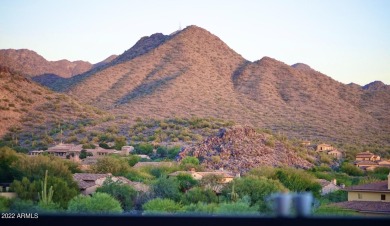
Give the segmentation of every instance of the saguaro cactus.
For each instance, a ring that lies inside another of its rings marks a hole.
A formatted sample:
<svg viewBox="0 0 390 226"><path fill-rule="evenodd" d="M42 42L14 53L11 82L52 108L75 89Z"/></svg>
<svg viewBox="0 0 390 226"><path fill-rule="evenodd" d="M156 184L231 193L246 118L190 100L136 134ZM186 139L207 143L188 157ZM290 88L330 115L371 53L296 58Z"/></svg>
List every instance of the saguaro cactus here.
<svg viewBox="0 0 390 226"><path fill-rule="evenodd" d="M41 195L39 192L38 194L39 198L39 202L45 205L48 205L52 203L52 199L54 191L52 186L50 186L48 193L47 190L47 180L48 170L46 170L45 175L44 182L41 182L42 188Z"/></svg>
<svg viewBox="0 0 390 226"><path fill-rule="evenodd" d="M231 196L231 200L234 202L236 202L237 201L239 197L238 193L235 192L235 187L234 182L232 186L232 191L230 195Z"/></svg>

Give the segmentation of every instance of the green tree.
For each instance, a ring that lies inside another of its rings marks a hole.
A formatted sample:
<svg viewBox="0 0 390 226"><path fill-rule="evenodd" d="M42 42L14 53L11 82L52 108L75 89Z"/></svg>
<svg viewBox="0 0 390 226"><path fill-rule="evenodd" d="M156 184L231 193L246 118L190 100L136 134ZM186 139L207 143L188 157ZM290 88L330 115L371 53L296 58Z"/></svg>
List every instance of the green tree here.
<svg viewBox="0 0 390 226"><path fill-rule="evenodd" d="M126 142L126 137L122 136L118 136L120 137L116 137L114 143L115 141L114 148L117 150L121 150L121 149L124 145L125 147L127 143Z"/></svg>
<svg viewBox="0 0 390 226"><path fill-rule="evenodd" d="M0 150L0 181L8 182L12 182L15 178L21 178L21 173L17 167L13 167L13 166L20 158L24 158L26 157L21 154L20 154L13 150L7 147L1 147Z"/></svg>
<svg viewBox="0 0 390 226"><path fill-rule="evenodd" d="M38 181L32 182L26 177L23 177L21 181L17 180L15 180L11 183L10 188L12 191L16 192L19 198L24 200L28 200L37 201L38 197L39 185Z"/></svg>
<svg viewBox="0 0 390 226"><path fill-rule="evenodd" d="M137 145L135 145L134 149L135 147L135 152L139 154L150 155L153 153L153 149L154 149L153 145L152 145L148 143L141 143Z"/></svg>
<svg viewBox="0 0 390 226"><path fill-rule="evenodd" d="M124 210L122 210L120 202L114 198L110 195L105 193L96 192L91 196L86 196L80 195L73 198L69 203L68 207L68 211L74 213L90 213L101 214L116 213L120 213Z"/></svg>
<svg viewBox="0 0 390 226"><path fill-rule="evenodd" d="M285 191L287 190L279 181L262 177L258 178L253 176L248 176L234 180L235 193L237 193L238 197L243 197L248 196L251 201L251 205L256 205L261 210L267 209L266 207L265 198L271 194L277 192ZM233 182L228 187L223 190L224 197L229 197L233 190Z"/></svg>
<svg viewBox="0 0 390 226"><path fill-rule="evenodd" d="M132 167L141 160L141 157L133 155L129 157L128 158L128 164Z"/></svg>
<svg viewBox="0 0 390 226"><path fill-rule="evenodd" d="M183 195L182 202L187 205L192 203L193 204L200 203L198 202L205 203L214 203L218 202L218 198L214 191L210 190L212 189L207 189L203 190L202 188L197 187L193 188Z"/></svg>
<svg viewBox="0 0 390 226"><path fill-rule="evenodd" d="M356 166L352 164L347 162L343 162L340 168L341 171L351 176L363 176L365 172Z"/></svg>
<svg viewBox="0 0 390 226"><path fill-rule="evenodd" d="M157 155L162 158L164 158L168 156L168 149L166 147L160 146L159 146L156 151Z"/></svg>
<svg viewBox="0 0 390 226"><path fill-rule="evenodd" d="M125 159L121 158L116 158L108 156L101 158L99 158L96 164L91 167L93 172L96 173L111 173L114 175L124 175L129 172L130 168L130 167Z"/></svg>
<svg viewBox="0 0 390 226"><path fill-rule="evenodd" d="M8 212L10 207L11 202L10 199L0 196L0 212Z"/></svg>
<svg viewBox="0 0 390 226"><path fill-rule="evenodd" d="M244 198L236 202L230 203L224 203L220 204L216 211L217 214L228 215L253 215L258 214L258 212L256 206L251 206L251 202L249 198L250 197L244 197Z"/></svg>
<svg viewBox="0 0 390 226"><path fill-rule="evenodd" d="M150 214L172 213L176 213L180 211L182 209L181 208L180 204L179 204L174 201L170 199L166 199L156 198L157 199L153 199L145 203L142 207L145 212L145 213Z"/></svg>
<svg viewBox="0 0 390 226"><path fill-rule="evenodd" d="M172 200L179 201L181 196L178 184L178 181L174 178L168 178L162 177L158 179L152 184L151 188L157 198L167 198Z"/></svg>
<svg viewBox="0 0 390 226"><path fill-rule="evenodd" d="M110 146L106 143L101 142L100 144L99 142L99 147L106 149L110 149Z"/></svg>
<svg viewBox="0 0 390 226"><path fill-rule="evenodd" d="M207 203L198 202L196 203L192 203L188 205L183 206L182 208L183 212L187 213L188 214L196 214L209 215L213 214L217 211L218 207L218 204L214 203L206 204Z"/></svg>
<svg viewBox="0 0 390 226"><path fill-rule="evenodd" d="M199 165L199 159L195 157L191 156L186 156L186 157L182 159L181 164L183 165L188 164Z"/></svg>
<svg viewBox="0 0 390 226"><path fill-rule="evenodd" d="M79 157L80 159L84 159L87 158L87 151L84 149L80 151Z"/></svg>
<svg viewBox="0 0 390 226"><path fill-rule="evenodd" d="M190 189L198 184L198 181L194 179L191 175L185 173L183 174L184 173L177 175L176 179L177 179L179 187L179 190L184 193L188 191Z"/></svg>
<svg viewBox="0 0 390 226"><path fill-rule="evenodd" d="M14 198L16 199L11 200L11 202L9 210L11 212L21 213L30 212L38 212L39 210L38 206L34 204L35 203L31 200L23 200L19 198Z"/></svg>
<svg viewBox="0 0 390 226"><path fill-rule="evenodd" d="M126 211L130 210L134 208L135 201L137 196L137 192L130 186L126 185L119 181L113 182L110 177L109 179L105 180L105 181L102 186L97 189L96 192L100 192L109 194L121 203L121 205L122 209Z"/></svg>
<svg viewBox="0 0 390 226"><path fill-rule="evenodd" d="M318 197L320 196L321 186L316 180L316 178L312 175L304 171L304 170L292 168L288 167L290 168L282 168L277 170L276 175L276 176L283 185L291 191L301 192L310 191L312 192L314 196Z"/></svg>

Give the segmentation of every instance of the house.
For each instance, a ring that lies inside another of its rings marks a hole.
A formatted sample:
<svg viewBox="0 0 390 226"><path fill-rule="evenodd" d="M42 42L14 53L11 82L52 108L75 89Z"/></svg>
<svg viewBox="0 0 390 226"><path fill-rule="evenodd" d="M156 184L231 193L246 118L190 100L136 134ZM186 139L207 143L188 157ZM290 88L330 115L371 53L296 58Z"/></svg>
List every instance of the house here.
<svg viewBox="0 0 390 226"><path fill-rule="evenodd" d="M341 159L343 157L343 153L340 151L336 149L332 150L326 153L329 155L333 156L334 158Z"/></svg>
<svg viewBox="0 0 390 226"><path fill-rule="evenodd" d="M376 162L365 160L361 161L358 161L354 163L356 166L364 170L372 170L378 166L379 164Z"/></svg>
<svg viewBox="0 0 390 226"><path fill-rule="evenodd" d="M110 177L114 182L119 181L126 185L133 187L136 191L140 191L145 192L149 190L148 186L144 184L139 182L135 182L131 181L124 177L118 177L112 176L112 173L102 174L80 173L74 173L73 178L77 183L82 194L87 195L89 195L95 192L97 188L102 186L105 180L106 180Z"/></svg>
<svg viewBox="0 0 390 226"><path fill-rule="evenodd" d="M321 195L325 195L332 192L340 190L344 186L338 186L337 184L337 180L335 179L331 180L333 181L328 181L324 179L317 179L317 181L321 186Z"/></svg>
<svg viewBox="0 0 390 226"><path fill-rule="evenodd" d="M238 175L233 175L231 172L225 171L221 168L221 169L217 171L203 172L198 172L193 168L189 171L177 171L168 175L168 176L173 177L177 176L181 174L188 174L192 176L195 180L200 180L207 176L212 175L218 176L221 178L220 181L215 184L209 184L204 187L211 189L218 195L222 193L221 192L225 185L230 182L236 177L239 177L239 173Z"/></svg>
<svg viewBox="0 0 390 226"><path fill-rule="evenodd" d="M343 152L342 152L339 150L328 144L323 143L318 145L317 146L316 151L320 153L325 153L335 158L339 159L343 158Z"/></svg>
<svg viewBox="0 0 390 226"><path fill-rule="evenodd" d="M97 157L102 156L106 156L112 154L117 154L125 156L129 155L129 153L135 149L131 146L123 146L121 150L120 151L113 149L104 149L100 147L96 147L95 149L84 149L81 145L67 144L61 143L57 145L52 147L51 147L46 151L40 150L36 150L29 152L29 156L34 156L39 155L43 153L47 153L58 157L65 158L76 159L74 160L79 161L79 159L77 158L80 154L82 150L86 150L87 153L91 153L93 157L94 156Z"/></svg>
<svg viewBox="0 0 390 226"><path fill-rule="evenodd" d="M107 178L112 176L113 175L109 173L107 174L99 174L81 173L74 173L73 178L77 183L82 194L87 195L94 193L98 187L102 186L104 182Z"/></svg>
<svg viewBox="0 0 390 226"><path fill-rule="evenodd" d="M390 205L390 173L388 176L388 180L386 181L376 182L368 184L359 185L348 187L344 189L348 192L348 201L374 201L389 202Z"/></svg>
<svg viewBox="0 0 390 226"><path fill-rule="evenodd" d="M319 152L325 152L333 150L334 148L333 146L323 143L318 145L317 144L317 148L316 151Z"/></svg>
<svg viewBox="0 0 390 226"><path fill-rule="evenodd" d="M381 159L381 157L377 155L375 155L372 153L368 151L364 152L362 152L357 154L355 160L358 161L380 161Z"/></svg>
<svg viewBox="0 0 390 226"><path fill-rule="evenodd" d="M27 154L30 156L37 156L42 154L45 152L42 150L35 150L31 151Z"/></svg>
<svg viewBox="0 0 390 226"><path fill-rule="evenodd" d="M198 172L193 168L189 171L177 171L173 173L169 174L169 176L173 177L178 175L181 174L187 174L191 175L194 179L199 180L200 180L204 177L209 175L213 175L220 176L221 178L220 184L221 183L223 184L228 183L234 179L235 175L234 176L231 172L223 171L223 169L217 170L219 171L203 172Z"/></svg>
<svg viewBox="0 0 390 226"><path fill-rule="evenodd" d="M336 204L341 207L355 210L359 212L366 213L386 214L390 214L390 173L387 181L376 182L368 184L359 185L347 187L342 190L348 191L348 201Z"/></svg>
<svg viewBox="0 0 390 226"><path fill-rule="evenodd" d="M53 147L48 148L48 149L46 152L55 156L59 157L66 158L66 157L70 152L74 153L78 151L78 150L75 149L76 146L73 144L67 144L61 143Z"/></svg>

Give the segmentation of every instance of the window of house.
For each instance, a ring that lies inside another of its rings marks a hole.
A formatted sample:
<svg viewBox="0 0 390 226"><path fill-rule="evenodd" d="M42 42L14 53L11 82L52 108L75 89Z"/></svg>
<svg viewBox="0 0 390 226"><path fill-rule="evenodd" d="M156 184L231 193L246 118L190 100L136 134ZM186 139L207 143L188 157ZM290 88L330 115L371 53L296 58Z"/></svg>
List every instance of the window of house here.
<svg viewBox="0 0 390 226"><path fill-rule="evenodd" d="M381 194L381 200L386 200L386 195L385 194Z"/></svg>
<svg viewBox="0 0 390 226"><path fill-rule="evenodd" d="M358 199L362 199L363 198L363 194L359 193L358 194Z"/></svg>

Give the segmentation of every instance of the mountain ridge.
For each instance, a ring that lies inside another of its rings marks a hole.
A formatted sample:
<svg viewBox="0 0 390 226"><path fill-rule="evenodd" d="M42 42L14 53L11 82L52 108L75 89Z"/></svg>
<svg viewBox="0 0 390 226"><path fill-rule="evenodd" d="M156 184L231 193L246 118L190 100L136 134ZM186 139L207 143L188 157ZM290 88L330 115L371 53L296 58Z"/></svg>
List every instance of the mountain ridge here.
<svg viewBox="0 0 390 226"><path fill-rule="evenodd" d="M80 101L110 112L115 115L127 115L129 124L139 117L164 118L173 116L182 117L198 116L203 117L214 117L236 121L240 124L266 128L276 131L281 131L292 137L307 139L317 139L333 142L371 142L390 143L390 116L386 113L389 109L390 92L385 84L375 83L364 87L354 84L346 85L301 63L289 65L268 56L253 62L248 61L225 44L221 39L204 29L193 25L170 35L158 33L141 38L135 45L105 65L53 84L51 88L59 90L79 99Z"/></svg>

